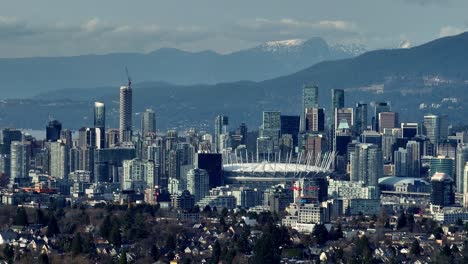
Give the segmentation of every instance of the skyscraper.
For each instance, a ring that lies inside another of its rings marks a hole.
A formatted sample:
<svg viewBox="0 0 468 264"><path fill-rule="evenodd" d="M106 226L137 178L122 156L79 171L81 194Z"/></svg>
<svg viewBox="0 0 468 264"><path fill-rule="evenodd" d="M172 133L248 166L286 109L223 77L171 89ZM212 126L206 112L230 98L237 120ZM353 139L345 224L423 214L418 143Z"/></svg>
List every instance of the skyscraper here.
<svg viewBox="0 0 468 264"><path fill-rule="evenodd" d="M466 163L468 162L468 146L460 144L457 149L456 168L456 182L455 180L456 188L457 192L463 193L465 188L464 183L465 185L465 180L464 178L466 174L464 170L465 170Z"/></svg>
<svg viewBox="0 0 468 264"><path fill-rule="evenodd" d="M306 108L305 113L305 131L308 132L323 132L325 129L325 116L324 111L323 109L315 108Z"/></svg>
<svg viewBox="0 0 468 264"><path fill-rule="evenodd" d="M444 126L447 124L443 121L444 128L441 127L441 120L440 116L436 115L427 115L425 116L424 117L424 134L429 138L430 142L436 146L437 146L441 138L441 132L445 135L447 135L448 131L448 127Z"/></svg>
<svg viewBox="0 0 468 264"><path fill-rule="evenodd" d="M50 120L46 128L46 141L49 141L54 142L61 138L60 137L62 126L62 124L57 120Z"/></svg>
<svg viewBox="0 0 468 264"><path fill-rule="evenodd" d="M190 170L189 170L187 174L187 189L190 193L194 195L195 201L196 202L197 202L209 194L209 176L207 171L199 168L195 168Z"/></svg>
<svg viewBox="0 0 468 264"><path fill-rule="evenodd" d="M431 178L431 184L432 188L431 197L431 202L433 205L446 206L451 205L455 203L455 193L453 189L453 179L445 173L437 172Z"/></svg>
<svg viewBox="0 0 468 264"><path fill-rule="evenodd" d="M196 161L195 165L196 167L207 171L209 176L209 187L214 188L222 185L224 181L223 177L222 162L222 155L213 153L197 153L196 156Z"/></svg>
<svg viewBox="0 0 468 264"><path fill-rule="evenodd" d="M57 179L68 179L69 168L69 163L68 150L67 145L60 141L50 143L50 175Z"/></svg>
<svg viewBox="0 0 468 264"><path fill-rule="evenodd" d="M367 185L372 186L378 186L378 180L383 174L383 162L382 153L380 149L377 145L361 143L362 144L356 144L354 151L351 155L351 172L350 177L351 181L360 181Z"/></svg>
<svg viewBox="0 0 468 264"><path fill-rule="evenodd" d="M278 148L281 128L281 117L280 119L281 113L278 111L264 111L263 114L263 121L261 129L261 137L267 138L267 137L271 139L272 140L274 145L274 149Z"/></svg>
<svg viewBox="0 0 468 264"><path fill-rule="evenodd" d="M119 122L120 120L119 133L119 140L122 144L122 142L130 142L132 138L132 89L129 81L129 86L120 86L120 117Z"/></svg>
<svg viewBox="0 0 468 264"><path fill-rule="evenodd" d="M342 123L346 122L350 130L351 129L352 129L354 125L354 109L352 108L336 108L334 114L335 114L334 118L335 130L338 130L339 124Z"/></svg>
<svg viewBox="0 0 468 264"><path fill-rule="evenodd" d="M141 126L142 136L144 137L148 135L148 134L155 133L156 131L156 126L155 111L151 109L146 109L145 112L142 113L141 120Z"/></svg>
<svg viewBox="0 0 468 264"><path fill-rule="evenodd" d="M405 138L411 139L418 135L419 134L418 127L419 127L418 123L401 123L402 137Z"/></svg>
<svg viewBox="0 0 468 264"><path fill-rule="evenodd" d="M318 86L314 85L304 85L303 90L303 109L310 108L318 108Z"/></svg>
<svg viewBox="0 0 468 264"><path fill-rule="evenodd" d="M408 173L407 173L409 177L420 177L420 169L421 165L420 152L420 144L416 141L408 141L407 146L406 144L407 156L407 163Z"/></svg>
<svg viewBox="0 0 468 264"><path fill-rule="evenodd" d="M367 129L368 115L368 108L366 103L357 103L355 109L355 132L360 135L363 131Z"/></svg>
<svg viewBox="0 0 468 264"><path fill-rule="evenodd" d="M95 102L94 107L94 125L96 137L96 146L98 149L105 148L105 142L106 138L105 131L105 104L101 102Z"/></svg>
<svg viewBox="0 0 468 264"><path fill-rule="evenodd" d="M122 189L125 190L143 191L147 188L151 188L155 186L158 182L157 178L155 174L155 166L153 161L144 160L136 159L130 160L123 160L123 176Z"/></svg>
<svg viewBox="0 0 468 264"><path fill-rule="evenodd" d="M335 109L340 108L344 108L344 90L342 89L332 89L332 97L331 114L332 114L331 118L333 119L335 116Z"/></svg>
<svg viewBox="0 0 468 264"><path fill-rule="evenodd" d="M287 116L281 115L280 119L281 125L281 134L283 135L288 134L292 136L293 142L293 143L296 147L298 143L298 136L300 128L300 117L298 116Z"/></svg>
<svg viewBox="0 0 468 264"><path fill-rule="evenodd" d="M16 183L21 185L21 183L28 179L29 167L29 162L27 150L27 145L23 142L19 142L15 141L11 143L11 152L10 167L11 171L10 178L10 184L12 185Z"/></svg>
<svg viewBox="0 0 468 264"><path fill-rule="evenodd" d="M390 129L398 127L398 113L394 112L380 112L378 115L378 131L381 133L383 133L385 129Z"/></svg>
<svg viewBox="0 0 468 264"><path fill-rule="evenodd" d="M216 153L220 153L221 149L220 148L220 136L223 134L227 133L227 127L229 123L228 121L228 117L223 115L218 115L215 120L214 142L214 146L213 151Z"/></svg>
<svg viewBox="0 0 468 264"><path fill-rule="evenodd" d="M373 130L377 131L381 131L379 129L379 114L382 112L390 112L390 104L387 102L376 102L374 108L373 126Z"/></svg>

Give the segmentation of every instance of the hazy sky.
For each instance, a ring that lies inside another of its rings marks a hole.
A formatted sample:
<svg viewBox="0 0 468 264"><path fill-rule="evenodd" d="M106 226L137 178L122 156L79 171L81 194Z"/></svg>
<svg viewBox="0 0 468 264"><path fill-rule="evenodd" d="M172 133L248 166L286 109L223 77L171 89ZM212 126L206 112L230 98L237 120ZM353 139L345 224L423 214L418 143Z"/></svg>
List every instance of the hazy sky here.
<svg viewBox="0 0 468 264"><path fill-rule="evenodd" d="M0 57L48 56L119 52L146 52L162 47L173 47L194 51L209 49L224 53L254 46L266 41L319 36L331 42L362 43L369 49L399 46L403 41L407 44L416 45L443 36L457 34L468 28L468 0L462 0L201 0L170 0L164 1L152 0L0 0Z"/></svg>

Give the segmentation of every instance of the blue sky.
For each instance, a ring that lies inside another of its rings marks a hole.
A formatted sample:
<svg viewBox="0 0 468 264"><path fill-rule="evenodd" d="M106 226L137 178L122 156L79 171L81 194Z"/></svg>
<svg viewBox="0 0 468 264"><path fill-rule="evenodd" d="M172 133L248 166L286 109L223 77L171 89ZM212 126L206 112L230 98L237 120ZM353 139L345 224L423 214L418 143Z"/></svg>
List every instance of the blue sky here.
<svg viewBox="0 0 468 264"><path fill-rule="evenodd" d="M414 46L439 37L464 32L468 27L468 1L464 0L232 0L170 0L166 1L152 0L40 0L22 0L8 1L0 0L0 57L54 56L88 54L93 53L101 54L115 52L147 52L163 47L173 47L191 51L210 50L226 53L254 46L266 41L300 38L322 37L331 43L361 43L369 49L398 47L402 42Z"/></svg>

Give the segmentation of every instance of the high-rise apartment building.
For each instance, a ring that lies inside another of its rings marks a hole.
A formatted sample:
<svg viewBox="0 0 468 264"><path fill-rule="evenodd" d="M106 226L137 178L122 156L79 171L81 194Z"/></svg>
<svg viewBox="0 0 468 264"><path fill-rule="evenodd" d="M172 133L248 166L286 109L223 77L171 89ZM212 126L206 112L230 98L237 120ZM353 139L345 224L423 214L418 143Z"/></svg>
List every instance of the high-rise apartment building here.
<svg viewBox="0 0 468 264"><path fill-rule="evenodd" d="M355 126L354 130L356 134L360 134L365 130L367 129L368 123L368 107L366 103L357 103L355 107Z"/></svg>
<svg viewBox="0 0 468 264"><path fill-rule="evenodd" d="M356 144L354 151L351 155L351 172L350 177L351 181L360 181L370 186L378 186L378 180L383 174L383 162L382 153L380 149L377 145L361 143L362 144Z"/></svg>
<svg viewBox="0 0 468 264"><path fill-rule="evenodd" d="M142 113L141 120L141 128L142 136L144 137L150 134L156 133L156 124L155 111L151 109L146 109L145 112Z"/></svg>
<svg viewBox="0 0 468 264"><path fill-rule="evenodd" d="M127 86L120 86L120 110L119 115L120 113L119 124L119 140L121 143L126 142L130 142L132 139L132 89L130 84Z"/></svg>
<svg viewBox="0 0 468 264"><path fill-rule="evenodd" d="M106 118L105 113L105 104L101 102L95 102L94 107L94 126L96 137L96 148L101 149L101 148L105 148L106 135L105 134L105 122Z"/></svg>
<svg viewBox="0 0 468 264"><path fill-rule="evenodd" d="M332 121L335 116L335 109L340 108L344 108L344 90L342 89L332 89L332 98L331 103L332 101L331 110L331 117ZM336 121L335 123L335 128L336 126Z"/></svg>
<svg viewBox="0 0 468 264"><path fill-rule="evenodd" d="M54 142L60 139L61 130L62 128L62 124L57 120L50 120L46 128L46 141L49 141Z"/></svg>
<svg viewBox="0 0 468 264"><path fill-rule="evenodd" d="M213 150L215 153L219 153L223 150L220 147L221 144L220 139L222 134L226 134L228 125L229 124L228 117L223 115L218 115L215 120L214 142L214 146Z"/></svg>
<svg viewBox="0 0 468 264"><path fill-rule="evenodd" d="M195 202L201 201L200 200L209 194L209 176L207 171L199 168L196 168L189 170L187 174L187 189L193 196L194 194Z"/></svg>
<svg viewBox="0 0 468 264"><path fill-rule="evenodd" d="M27 150L27 146L24 142L12 141L11 146L10 171L11 169L10 178L10 186L16 183L21 185L21 183L28 179L29 167L29 160Z"/></svg>

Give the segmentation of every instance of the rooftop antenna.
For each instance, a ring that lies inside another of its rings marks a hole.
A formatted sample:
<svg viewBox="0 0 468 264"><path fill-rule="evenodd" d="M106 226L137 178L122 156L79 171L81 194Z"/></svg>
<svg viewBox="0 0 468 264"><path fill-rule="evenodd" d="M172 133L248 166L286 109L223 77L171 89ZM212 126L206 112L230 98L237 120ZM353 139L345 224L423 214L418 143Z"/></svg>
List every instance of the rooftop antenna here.
<svg viewBox="0 0 468 264"><path fill-rule="evenodd" d="M131 88L131 79L127 66L125 66L126 75L128 80L128 87Z"/></svg>

